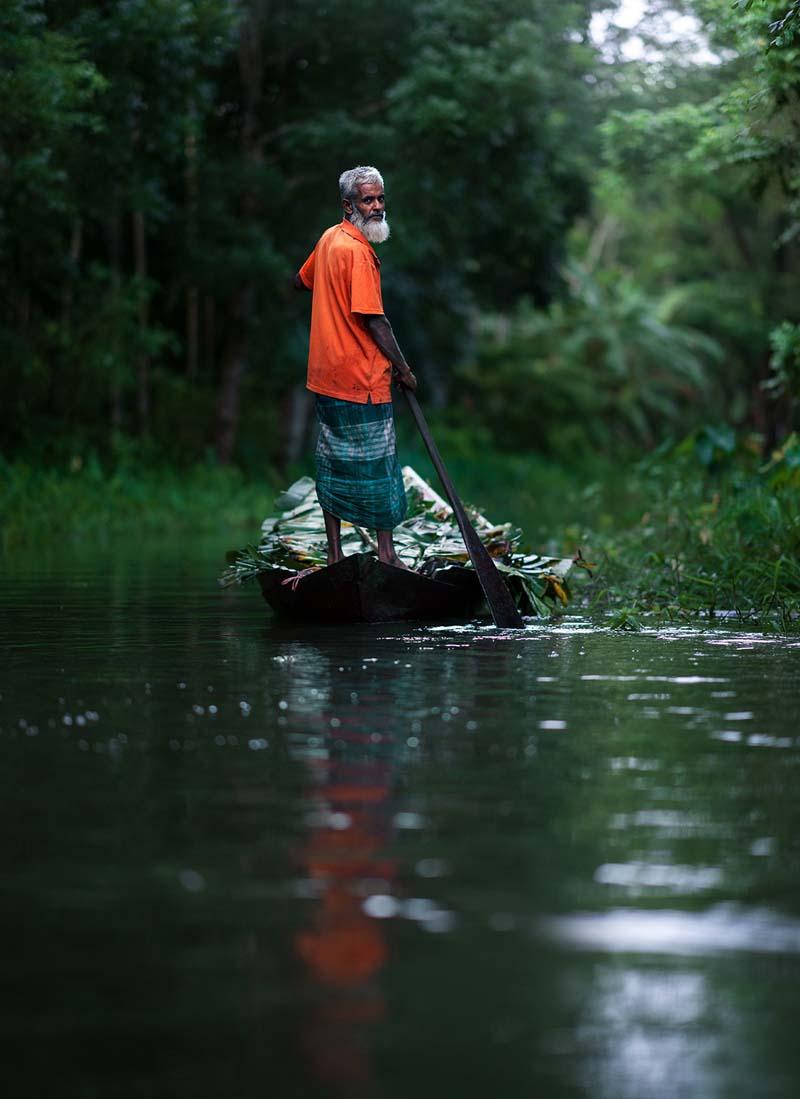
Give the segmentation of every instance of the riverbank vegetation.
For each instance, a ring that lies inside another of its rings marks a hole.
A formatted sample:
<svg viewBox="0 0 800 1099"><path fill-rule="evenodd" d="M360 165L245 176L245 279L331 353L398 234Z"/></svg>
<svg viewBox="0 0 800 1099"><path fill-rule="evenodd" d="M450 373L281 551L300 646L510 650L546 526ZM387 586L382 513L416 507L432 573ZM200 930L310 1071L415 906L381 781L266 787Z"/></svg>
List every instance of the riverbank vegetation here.
<svg viewBox="0 0 800 1099"><path fill-rule="evenodd" d="M102 534L139 536L174 534L181 537L229 530L257 529L275 494L277 482L268 474L262 479L249 476L235 466L222 467L210 460L177 470L167 465L129 462L105 468L94 455L87 462L77 455L65 466L44 467L20 461L0 464L0 551L32 550L44 541L77 544Z"/></svg>
<svg viewBox="0 0 800 1099"><path fill-rule="evenodd" d="M794 631L800 624L800 436L793 434L765 459L758 435L732 432L726 425L705 425L679 440L665 440L643 458L614 462L605 458L566 466L541 458L497 454L480 462L458 457L452 464L463 491L484 510L511 520L525 531L529 548L541 554L580 554L594 566L591 575L580 569L572 572L570 612L597 614L622 628L633 629L647 622L682 622L698 615L707 618L729 617L762 627ZM417 467L433 475L421 455ZM451 446L457 453L457 435Z"/></svg>
<svg viewBox="0 0 800 1099"><path fill-rule="evenodd" d="M32 540L41 532L255 523L266 514L275 491L311 468L312 405L303 388L308 302L286 288L321 231L338 217L337 175L352 162L377 163L386 175L392 238L381 255L385 302L464 497L524 527L535 549L562 554L582 542L605 563L585 593L599 609L666 612L736 608L789 622L794 611L796 517L790 492L800 405L800 4L797 0L526 1L420 0L371 8L368 34L354 33L351 8L340 1L127 0L123 3L10 0L0 14L0 405L2 536L8 546Z"/></svg>
<svg viewBox="0 0 800 1099"><path fill-rule="evenodd" d="M602 563L595 579L584 591L584 604L596 612L606 612L622 628L635 628L649 616L678 623L698 614L714 619L721 616L783 630L796 629L800 623L800 441L795 434L767 462L762 461L757 440L746 439L738 444L728 429L703 429L674 447L665 446L627 470L624 503L614 512L599 513L594 529L572 531L591 546L591 553Z"/></svg>
<svg viewBox="0 0 800 1099"><path fill-rule="evenodd" d="M479 462L473 449L462 453L463 436L441 424L438 433L452 454L451 471L466 501L523 529L522 549L551 557L581 554L593 569L572 571L569 613L590 613L627 630L649 622L682 622L698 615L711 619L723 616L768 628L795 630L800 622L800 437L793 435L765 461L757 437L737 436L726 427L703 427L678 443L666 442L644 458L618 466L607 461L571 468L537 456L484 454ZM210 460L183 471L132 464L105 472L97 460L63 470L35 468L19 463L1 468L4 486L2 548L13 553L48 540L75 544L100 534L146 536L156 539L224 533L231 546L254 541L285 480L274 470L258 478ZM430 463L411 438L401 440L402 455L435 484ZM562 612L554 600L549 609Z"/></svg>

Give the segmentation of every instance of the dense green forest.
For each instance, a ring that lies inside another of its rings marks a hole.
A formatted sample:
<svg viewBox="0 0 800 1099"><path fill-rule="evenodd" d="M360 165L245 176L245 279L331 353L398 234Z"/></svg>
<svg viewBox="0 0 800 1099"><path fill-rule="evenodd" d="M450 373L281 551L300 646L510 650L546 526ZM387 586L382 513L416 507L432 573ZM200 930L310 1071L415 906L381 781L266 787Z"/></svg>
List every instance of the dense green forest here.
<svg viewBox="0 0 800 1099"><path fill-rule="evenodd" d="M631 58L630 31L611 28L601 41L589 34L592 15L615 6L603 1L417 0L373 5L363 21L339 0L123 0L104 2L5 0L1 11L0 244L3 453L51 462L136 452L183 464L212 452L220 462L285 464L301 455L309 436L309 406L303 387L308 305L285 289L322 229L338 218L337 175L352 163L376 163L385 172L393 237L383 254L386 306L429 402L494 446L561 454L651 448L668 435L718 421L757 431L768 449L795 427L799 367L800 51L792 39L799 5L723 0L653 1L635 31L641 56ZM691 34L664 33L676 13L695 17Z"/></svg>

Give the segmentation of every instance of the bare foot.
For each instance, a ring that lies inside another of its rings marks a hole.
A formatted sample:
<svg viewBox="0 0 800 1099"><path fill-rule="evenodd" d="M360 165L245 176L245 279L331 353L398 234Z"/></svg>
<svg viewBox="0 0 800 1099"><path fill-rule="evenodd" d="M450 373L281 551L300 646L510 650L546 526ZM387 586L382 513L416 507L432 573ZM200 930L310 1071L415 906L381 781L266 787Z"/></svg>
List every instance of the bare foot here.
<svg viewBox="0 0 800 1099"><path fill-rule="evenodd" d="M402 569L406 571L413 571L401 559L396 553L392 558L385 560L383 558L379 558L382 562L390 565L394 567Z"/></svg>
<svg viewBox="0 0 800 1099"><path fill-rule="evenodd" d="M377 530L378 557L381 562L408 571L412 571L401 561L394 544L391 530Z"/></svg>

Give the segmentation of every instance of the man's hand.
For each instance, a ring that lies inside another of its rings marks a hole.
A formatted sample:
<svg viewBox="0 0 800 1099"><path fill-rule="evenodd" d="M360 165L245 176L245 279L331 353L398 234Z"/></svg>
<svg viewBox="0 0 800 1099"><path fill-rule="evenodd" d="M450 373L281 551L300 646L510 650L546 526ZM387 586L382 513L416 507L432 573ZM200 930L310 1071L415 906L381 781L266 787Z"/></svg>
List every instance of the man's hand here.
<svg viewBox="0 0 800 1099"><path fill-rule="evenodd" d="M386 356L392 365L394 378L398 384L414 391L417 385L416 378L408 366L395 338L391 325L384 314L376 315L364 315L365 326L380 349Z"/></svg>
<svg viewBox="0 0 800 1099"><path fill-rule="evenodd" d="M411 370L406 366L401 368L396 366L393 369L394 378L397 384L405 387L415 392L417 388L417 381L415 376Z"/></svg>

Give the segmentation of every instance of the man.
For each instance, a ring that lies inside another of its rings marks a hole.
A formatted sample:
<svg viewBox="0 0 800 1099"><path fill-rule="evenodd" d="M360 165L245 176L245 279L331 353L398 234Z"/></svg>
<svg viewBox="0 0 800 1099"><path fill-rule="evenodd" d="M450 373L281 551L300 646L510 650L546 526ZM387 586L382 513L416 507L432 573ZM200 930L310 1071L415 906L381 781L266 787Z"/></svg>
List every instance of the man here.
<svg viewBox="0 0 800 1099"><path fill-rule="evenodd" d="M416 390L416 380L400 350L383 309L378 258L372 246L388 239L383 178L374 167L360 166L344 172L338 180L344 215L342 222L326 230L294 279L296 288L313 292L307 386L315 394L320 431L317 449L317 495L323 511L328 542L328 565L342 559L340 520L376 530L380 561L403 568L393 543L392 530L405 517L407 505L397 454L391 398L392 372L400 384Z"/></svg>

